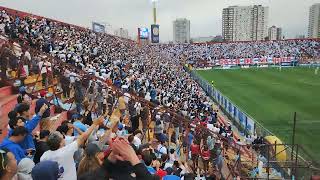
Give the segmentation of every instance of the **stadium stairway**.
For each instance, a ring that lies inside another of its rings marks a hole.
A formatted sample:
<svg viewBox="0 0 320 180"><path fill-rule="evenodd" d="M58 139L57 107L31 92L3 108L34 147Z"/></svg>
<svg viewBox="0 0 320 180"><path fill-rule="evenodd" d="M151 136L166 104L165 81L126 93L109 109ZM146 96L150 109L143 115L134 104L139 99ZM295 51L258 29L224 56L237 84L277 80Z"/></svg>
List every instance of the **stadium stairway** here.
<svg viewBox="0 0 320 180"><path fill-rule="evenodd" d="M228 126L226 125L230 122L226 119L228 118L220 111L218 114L217 119L219 123L225 126ZM234 142L237 142L238 139L241 139L243 143L244 136L243 138L241 134L240 133L236 128L233 128L233 138ZM246 157L250 159L251 159L256 157L253 157L252 151L251 151L247 148L241 148L242 154L246 156ZM218 108L218 106L215 107Z"/></svg>
<svg viewBox="0 0 320 180"><path fill-rule="evenodd" d="M6 86L1 88L0 89L0 122L1 126L0 128L2 132L0 135L0 139L3 139L7 134L8 116L7 116L8 114L14 107L17 103L17 95L12 94L12 90L11 86Z"/></svg>
<svg viewBox="0 0 320 180"><path fill-rule="evenodd" d="M1 141L7 136L8 132L8 113L14 108L17 103L17 97L18 95L13 93L12 86L6 86L0 88L0 130L1 128L0 141ZM62 121L67 120L67 113L66 111L56 114L55 113L55 106L51 105L50 108L50 114L51 114L50 118L47 123L46 122L42 129L54 130L60 125ZM30 106L30 115L34 115L35 104L36 100L33 100ZM34 133L41 130L39 124L38 126L34 131Z"/></svg>

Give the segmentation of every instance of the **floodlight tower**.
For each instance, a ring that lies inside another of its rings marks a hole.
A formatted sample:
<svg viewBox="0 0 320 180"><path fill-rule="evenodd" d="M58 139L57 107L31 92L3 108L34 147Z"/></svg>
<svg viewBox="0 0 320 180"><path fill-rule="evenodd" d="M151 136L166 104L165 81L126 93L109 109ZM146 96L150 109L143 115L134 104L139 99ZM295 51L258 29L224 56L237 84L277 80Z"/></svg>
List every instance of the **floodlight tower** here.
<svg viewBox="0 0 320 180"><path fill-rule="evenodd" d="M151 0L153 5L153 16L154 24L157 24L156 19L157 21L156 14L157 10L156 9L156 3L159 1L157 0Z"/></svg>
<svg viewBox="0 0 320 180"><path fill-rule="evenodd" d="M151 42L154 43L159 43L159 25L157 23L157 10L156 8L158 0L151 0L153 7L153 24L151 24Z"/></svg>

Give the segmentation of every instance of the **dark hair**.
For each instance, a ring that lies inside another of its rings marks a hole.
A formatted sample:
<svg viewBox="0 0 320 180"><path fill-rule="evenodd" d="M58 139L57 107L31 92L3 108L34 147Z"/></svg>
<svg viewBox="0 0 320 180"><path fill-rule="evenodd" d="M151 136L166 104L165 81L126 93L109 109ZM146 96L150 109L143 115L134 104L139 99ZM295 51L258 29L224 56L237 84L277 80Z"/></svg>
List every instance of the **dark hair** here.
<svg viewBox="0 0 320 180"><path fill-rule="evenodd" d="M175 150L176 149L170 149L170 154L174 154Z"/></svg>
<svg viewBox="0 0 320 180"><path fill-rule="evenodd" d="M102 168L100 168L94 171L89 171L83 174L79 175L78 176L78 180L93 180L91 179L99 180L103 180L108 179L108 173Z"/></svg>
<svg viewBox="0 0 320 180"><path fill-rule="evenodd" d="M161 121L160 120L156 120L156 125L160 125L161 123Z"/></svg>
<svg viewBox="0 0 320 180"><path fill-rule="evenodd" d="M23 136L27 134L28 134L28 130L23 126L18 126L20 127L15 127L17 128L13 129L11 136L21 136L22 135Z"/></svg>
<svg viewBox="0 0 320 180"><path fill-rule="evenodd" d="M25 103L22 103L18 105L16 109L16 112L20 114L21 114L26 111L29 111L30 107L29 105Z"/></svg>
<svg viewBox="0 0 320 180"><path fill-rule="evenodd" d="M59 132L54 132L50 134L48 138L47 145L48 145L50 150L54 151L60 148L60 144L62 140L63 139L59 136Z"/></svg>
<svg viewBox="0 0 320 180"><path fill-rule="evenodd" d="M7 154L9 151L6 149L0 149L1 151L5 151L4 152L0 152L0 161L2 164L0 167L0 179L2 179L2 178L5 173L6 169L5 169L8 163L8 159Z"/></svg>
<svg viewBox="0 0 320 180"><path fill-rule="evenodd" d="M143 134L141 130L137 129L139 130L135 130L133 134L136 135L140 133Z"/></svg>
<svg viewBox="0 0 320 180"><path fill-rule="evenodd" d="M132 143L132 142L134 139L134 135L129 135L128 138L128 142L131 143Z"/></svg>
<svg viewBox="0 0 320 180"><path fill-rule="evenodd" d="M169 156L166 154L162 154L161 157L161 162L166 162L168 160Z"/></svg>
<svg viewBox="0 0 320 180"><path fill-rule="evenodd" d="M10 128L13 129L14 129L14 128L17 124L18 120L15 116L14 118L10 118L8 123ZM9 116L9 115L8 114L8 116Z"/></svg>
<svg viewBox="0 0 320 180"><path fill-rule="evenodd" d="M67 124L63 124L59 126L58 126L56 130L57 131L61 133L62 134L67 134L67 133L69 129Z"/></svg>
<svg viewBox="0 0 320 180"><path fill-rule="evenodd" d="M67 120L64 121L63 122L62 120L61 125L68 124L70 122Z"/></svg>
<svg viewBox="0 0 320 180"><path fill-rule="evenodd" d="M153 158L150 153L150 151L143 151L142 154L142 159L144 162L146 166L150 166L153 160Z"/></svg>
<svg viewBox="0 0 320 180"><path fill-rule="evenodd" d="M41 130L40 133L40 139L42 139L50 135L50 131L48 130Z"/></svg>
<svg viewBox="0 0 320 180"><path fill-rule="evenodd" d="M177 167L179 167L179 162L178 161L174 161L173 165Z"/></svg>
<svg viewBox="0 0 320 180"><path fill-rule="evenodd" d="M15 117L14 119L10 119L8 125L9 123L10 128L13 129L14 129L15 126L17 126L17 124L20 119L24 122L27 121L22 117Z"/></svg>
<svg viewBox="0 0 320 180"><path fill-rule="evenodd" d="M17 100L18 104L22 103L24 98L23 99L23 94L21 93L17 98Z"/></svg>
<svg viewBox="0 0 320 180"><path fill-rule="evenodd" d="M17 117L17 112L14 110L13 110L8 113L8 117L9 119L13 119Z"/></svg>

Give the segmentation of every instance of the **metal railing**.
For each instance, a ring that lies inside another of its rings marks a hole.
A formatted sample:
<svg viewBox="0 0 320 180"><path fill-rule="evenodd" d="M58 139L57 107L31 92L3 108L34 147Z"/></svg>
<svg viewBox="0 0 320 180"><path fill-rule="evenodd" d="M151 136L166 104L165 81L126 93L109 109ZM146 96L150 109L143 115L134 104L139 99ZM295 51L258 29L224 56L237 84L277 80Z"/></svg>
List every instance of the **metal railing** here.
<svg viewBox="0 0 320 180"><path fill-rule="evenodd" d="M270 168L272 167L278 171L279 171L282 176L289 179L293 175L297 177L310 177L314 173L320 173L319 168L319 163L304 149L300 145L294 144L270 144L269 146L265 145L259 146L268 148L262 148L263 152L257 152L272 161L270 163ZM191 76L211 98L211 99L215 101L216 103L224 113L233 123L242 134L247 135L247 134L252 135L265 137L266 136L274 136L276 135L266 128L253 118L247 113L236 105L226 96L211 84L200 76L195 70L191 70L185 67L185 69ZM283 161L276 159L283 150L287 156L285 160ZM248 163L253 164L257 163L257 159L252 159L241 163ZM285 147L279 153L276 148L281 146ZM253 156L254 152L248 151L247 153ZM291 171L295 171L294 175Z"/></svg>

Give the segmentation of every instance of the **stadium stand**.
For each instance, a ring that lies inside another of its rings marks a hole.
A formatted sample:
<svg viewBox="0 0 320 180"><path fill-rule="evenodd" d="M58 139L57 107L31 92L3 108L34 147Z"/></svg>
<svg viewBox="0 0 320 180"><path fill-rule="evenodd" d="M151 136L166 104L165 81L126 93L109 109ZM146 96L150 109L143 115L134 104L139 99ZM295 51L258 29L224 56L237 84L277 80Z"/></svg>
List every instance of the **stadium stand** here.
<svg viewBox="0 0 320 180"><path fill-rule="evenodd" d="M6 8L1 7L0 19L1 45L1 79L5 86L0 89L0 118L3 132L1 138L1 159L12 159L13 154L19 162L17 167L6 161L1 170L1 177L15 177L16 172L9 171L3 167L17 168L17 174L30 176L34 179L44 179L50 177L65 179L104 179L108 178L119 179L170 179L183 177L189 179L204 177L208 179L237 178L241 172L234 171L230 165L238 160L240 152L245 159L257 159L256 153L249 153L247 147L234 132L231 125L222 118L211 100L185 70L178 56L186 47L193 56L183 54L192 60L204 56L207 46L196 45L158 46L140 46L133 41L105 34L99 34L80 27ZM311 56L318 56L315 49L320 45L315 41L289 42L224 44L209 46L213 58L233 58L267 56L271 54L278 56L299 56L305 51ZM25 158L33 159L37 163L34 167L28 166L30 171L25 173L19 163L26 162ZM284 46L282 51L266 52L278 46ZM231 50L236 52L232 57L229 53ZM15 147L19 147L20 152L14 151ZM251 143L256 138L252 136ZM255 51L259 48L264 51ZM248 171L253 169L249 166ZM132 172L136 177L132 177Z"/></svg>
<svg viewBox="0 0 320 180"><path fill-rule="evenodd" d="M309 61L315 60L319 61L320 56L319 52L320 44L320 39L287 39L289 40L275 41L262 41L238 42L216 43L183 44L171 45L162 45L165 50L170 54L172 58L177 58L184 59L188 63L194 65L194 67L203 67L205 63L214 66L218 64L222 66L221 60L234 60L237 62L230 64L238 65L240 64L239 60L244 59L265 59L266 63L271 58L288 58L288 57L296 59L300 61L308 62Z"/></svg>

